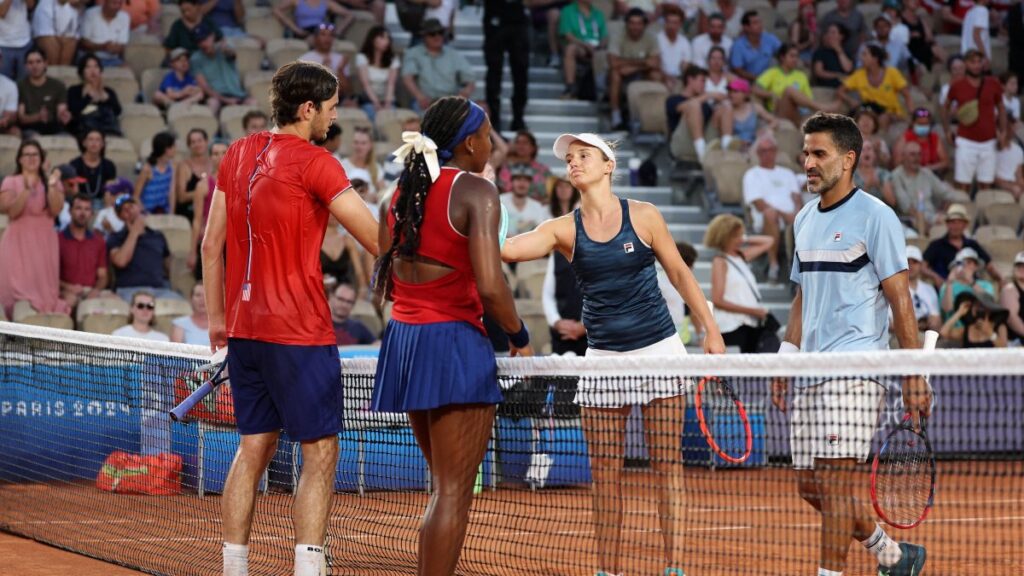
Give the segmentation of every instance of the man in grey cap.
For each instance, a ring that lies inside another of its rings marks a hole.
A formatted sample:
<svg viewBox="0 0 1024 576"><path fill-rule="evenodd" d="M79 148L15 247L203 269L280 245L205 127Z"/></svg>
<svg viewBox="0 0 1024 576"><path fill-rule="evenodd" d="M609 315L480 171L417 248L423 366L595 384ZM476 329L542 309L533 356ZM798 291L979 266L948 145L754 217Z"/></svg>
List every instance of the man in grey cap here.
<svg viewBox="0 0 1024 576"><path fill-rule="evenodd" d="M414 98L412 109L422 114L434 100L445 96L456 95L470 99L475 88L474 74L468 61L460 52L445 45L445 27L435 17L425 20L421 28L422 44L407 49L402 66L402 77L404 84Z"/></svg>

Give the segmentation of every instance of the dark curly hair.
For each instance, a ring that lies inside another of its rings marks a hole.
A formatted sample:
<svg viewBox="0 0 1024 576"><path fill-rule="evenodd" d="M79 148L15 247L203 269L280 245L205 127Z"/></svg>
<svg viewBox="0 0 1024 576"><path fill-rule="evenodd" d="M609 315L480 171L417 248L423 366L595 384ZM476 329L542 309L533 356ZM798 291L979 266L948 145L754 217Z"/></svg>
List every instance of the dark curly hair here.
<svg viewBox="0 0 1024 576"><path fill-rule="evenodd" d="M395 257L413 259L417 253L420 241L420 229L423 222L426 198L433 183L423 154L413 152L407 157L404 168L399 178L396 194L399 195L391 210L395 220L392 232L392 244L390 249L379 257L375 266L373 285L377 302L381 306L390 298L393 285L392 269ZM439 150L450 149L452 142L470 113L469 101L461 97L446 97L438 100L428 108L423 117L421 132L434 141Z"/></svg>

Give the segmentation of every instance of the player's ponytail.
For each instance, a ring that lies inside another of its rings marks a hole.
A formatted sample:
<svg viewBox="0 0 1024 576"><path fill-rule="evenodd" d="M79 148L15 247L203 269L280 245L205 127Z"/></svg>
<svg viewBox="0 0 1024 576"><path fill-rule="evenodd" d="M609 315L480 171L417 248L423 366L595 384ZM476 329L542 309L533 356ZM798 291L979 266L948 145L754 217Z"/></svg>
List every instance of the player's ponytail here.
<svg viewBox="0 0 1024 576"><path fill-rule="evenodd" d="M418 251L421 228L424 216L426 199L433 182L426 153L413 151L406 156L404 168L399 178L397 190L398 197L391 209L395 219L392 231L392 244L389 250L380 255L376 263L373 278L375 300L381 308L390 297L393 284L392 269L395 256L412 260ZM442 163L451 158L452 148L459 143L454 141L459 134L470 113L470 101L460 97L446 97L437 101L429 107L423 117L422 134L434 142L438 148L437 154Z"/></svg>

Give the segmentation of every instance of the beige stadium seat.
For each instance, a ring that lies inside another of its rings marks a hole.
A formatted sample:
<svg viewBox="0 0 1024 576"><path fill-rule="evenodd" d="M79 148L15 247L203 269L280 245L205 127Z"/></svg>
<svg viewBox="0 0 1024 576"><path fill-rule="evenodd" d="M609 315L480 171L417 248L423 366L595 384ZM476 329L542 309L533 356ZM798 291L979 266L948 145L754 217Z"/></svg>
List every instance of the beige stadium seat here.
<svg viewBox="0 0 1024 576"><path fill-rule="evenodd" d="M176 20L180 18L180 7L175 3L160 3L160 17L161 37L167 38L172 25Z"/></svg>
<svg viewBox="0 0 1024 576"><path fill-rule="evenodd" d="M984 222L990 225L995 225L1009 228L1015 232L1019 228L1024 212L1024 208L1018 204L1013 202L1007 203L997 203L986 206L982 211Z"/></svg>
<svg viewBox="0 0 1024 576"><path fill-rule="evenodd" d="M17 323L69 330L74 330L74 322L70 315L57 313L41 313L35 310L28 301L16 301L13 311L12 316L13 321Z"/></svg>
<svg viewBox="0 0 1024 576"><path fill-rule="evenodd" d="M125 49L125 60L126 64L140 80L146 71L160 68L166 56L166 52L160 39L154 36L145 35L138 37L133 37Z"/></svg>
<svg viewBox="0 0 1024 576"><path fill-rule="evenodd" d="M354 67L354 62L355 56L358 51L360 46L348 40L340 39L336 39L333 46L334 51L347 57L347 60L350 64L350 66Z"/></svg>
<svg viewBox="0 0 1024 576"><path fill-rule="evenodd" d="M249 95L256 99L258 105L262 110L266 111L270 110L269 97L269 92L272 82L274 72L268 71L252 71L243 76L243 80L245 88Z"/></svg>
<svg viewBox="0 0 1024 576"><path fill-rule="evenodd" d="M376 24L375 18L371 12L362 10L353 10L352 14L354 18L352 23L344 32L344 39L350 41L357 46L361 47L368 33Z"/></svg>
<svg viewBox="0 0 1024 576"><path fill-rule="evenodd" d="M215 135L219 128L219 123L211 109L204 105L198 104L174 104L168 110L168 125L177 136L180 144L185 140L185 135L194 128L201 128L209 135Z"/></svg>
<svg viewBox="0 0 1024 576"><path fill-rule="evenodd" d="M220 111L220 125L222 133L226 135L227 139L232 141L245 135L242 121L244 117L248 112L258 110L257 106L233 105L224 107Z"/></svg>
<svg viewBox="0 0 1024 576"><path fill-rule="evenodd" d="M252 8L247 10L245 25L246 32L251 36L267 41L284 36L284 27L267 8Z"/></svg>
<svg viewBox="0 0 1024 576"><path fill-rule="evenodd" d="M67 135L53 135L49 136L38 136L37 140L46 153L46 158L51 167L55 167L69 162L81 154L78 144L75 138Z"/></svg>
<svg viewBox="0 0 1024 576"><path fill-rule="evenodd" d="M264 56L264 52L259 40L249 37L240 37L232 40L232 48L236 54L236 60L235 62L238 73L242 78L247 72L260 71Z"/></svg>
<svg viewBox="0 0 1024 576"><path fill-rule="evenodd" d="M391 146L393 150L402 143L401 137L402 129L402 124L409 119L418 117L417 113L409 109L398 108L394 109L383 109L378 111L375 118L376 130L384 142Z"/></svg>
<svg viewBox="0 0 1024 576"><path fill-rule="evenodd" d="M933 37L936 43L945 50L946 54L950 55L959 54L961 46L961 36L958 34L938 34Z"/></svg>
<svg viewBox="0 0 1024 576"><path fill-rule="evenodd" d="M117 173L123 177L131 179L131 175L135 174L139 157L136 146L128 138L116 137L108 137L106 143L106 150L105 155L107 159L114 163L117 168Z"/></svg>
<svg viewBox="0 0 1024 576"><path fill-rule="evenodd" d="M162 68L151 68L142 72L140 76L140 90L144 103L153 104L154 95L157 91L165 76L170 70Z"/></svg>
<svg viewBox="0 0 1024 576"><path fill-rule="evenodd" d="M988 206L994 204L1004 204L1015 203L1015 199L1011 193L1003 190L995 189L978 190L975 196L974 203L977 211L982 211Z"/></svg>
<svg viewBox="0 0 1024 576"><path fill-rule="evenodd" d="M993 261L997 262L1012 263L1016 254L1024 249L1024 241L1016 238L1010 239L994 239L982 245L988 251L991 256Z"/></svg>
<svg viewBox="0 0 1024 576"><path fill-rule="evenodd" d="M801 131L790 123L786 122L785 124L780 124L774 133L778 147L778 156L783 157L788 162L795 162L800 155L803 147L803 135Z"/></svg>
<svg viewBox="0 0 1024 576"><path fill-rule="evenodd" d="M352 318L362 323L379 339L382 333L383 327L383 322L371 303L362 299L358 299L352 310L351 315Z"/></svg>
<svg viewBox="0 0 1024 576"><path fill-rule="evenodd" d="M267 56L271 63L273 68L278 68L287 63L295 61L302 55L310 50L309 46L304 40L292 38L275 38L267 42L266 50Z"/></svg>
<svg viewBox="0 0 1024 576"><path fill-rule="evenodd" d="M990 242L994 240L1009 239L1014 239L1017 237L1016 228L1011 228L1007 226L989 224L980 227L973 233L973 238L985 247Z"/></svg>
<svg viewBox="0 0 1024 576"><path fill-rule="evenodd" d="M0 239L2 239L4 233L9 224L9 217L5 214L0 214Z"/></svg>
<svg viewBox="0 0 1024 576"><path fill-rule="evenodd" d="M351 149L351 145L356 127L367 127L372 131L373 125L369 118L362 109L356 108L341 107L337 109L338 116L337 123L342 130L341 145L340 143L339 152L343 157L347 155Z"/></svg>
<svg viewBox="0 0 1024 576"><path fill-rule="evenodd" d="M743 156L726 153L721 161L713 163L706 162L705 167L709 170L716 187L719 203L727 205L741 205L743 201L743 192L742 185L743 177L751 165Z"/></svg>
<svg viewBox="0 0 1024 576"><path fill-rule="evenodd" d="M187 316L192 314L192 309L191 305L188 301L171 298L157 298L156 302L154 327L159 331L170 335L172 327L173 320L182 316Z"/></svg>
<svg viewBox="0 0 1024 576"><path fill-rule="evenodd" d="M110 334L115 330L129 323L130 319L130 308L128 303L116 297L83 300L79 302L76 312L76 320L78 329L87 332L103 334Z"/></svg>
<svg viewBox="0 0 1024 576"><path fill-rule="evenodd" d="M934 240L946 235L947 231L947 227L943 224L934 224L929 230L928 237L929 241Z"/></svg>
<svg viewBox="0 0 1024 576"><path fill-rule="evenodd" d="M836 89L834 88L817 86L812 88L812 97L814 101L820 103L831 102L835 100Z"/></svg>
<svg viewBox="0 0 1024 576"><path fill-rule="evenodd" d="M82 83L75 66L53 65L49 65L47 68L47 76L61 81L66 87L70 87Z"/></svg>
<svg viewBox="0 0 1024 576"><path fill-rule="evenodd" d="M116 93L120 104L124 105L135 102L140 88L138 80L131 68L123 67L107 67L102 74L104 84Z"/></svg>
<svg viewBox="0 0 1024 576"><path fill-rule="evenodd" d="M532 299L526 300L518 299L515 301L516 309L519 313L531 336L531 347L538 352L550 346L551 340L550 332L540 299Z"/></svg>
<svg viewBox="0 0 1024 576"><path fill-rule="evenodd" d="M172 255L184 257L188 254L190 247L192 234L191 223L185 216L161 214L159 215L147 215L146 220L147 226L164 234Z"/></svg>
<svg viewBox="0 0 1024 576"><path fill-rule="evenodd" d="M187 267L186 256L176 256L172 255L170 263L170 280L171 288L176 292L183 295L189 295L196 282L193 271Z"/></svg>
<svg viewBox="0 0 1024 576"><path fill-rule="evenodd" d="M4 176L12 174L17 170L16 153L21 141L19 137L8 135L0 135L0 176Z"/></svg>
<svg viewBox="0 0 1024 576"><path fill-rule="evenodd" d="M837 8L837 2L834 0L828 0L826 1L822 1L816 2L816 15L819 20L823 18L827 14L833 10Z"/></svg>
<svg viewBox="0 0 1024 576"><path fill-rule="evenodd" d="M141 157L143 148L151 145L152 138L156 134L167 129L166 123L158 108L151 104L130 104L123 107L121 119L121 127L124 135L135 147Z"/></svg>
<svg viewBox="0 0 1024 576"><path fill-rule="evenodd" d="M627 88L626 94L629 105L631 119L639 124L639 131L643 133L666 135L667 131L667 121L665 107L665 102L668 96L668 90L662 82L638 81L630 82Z"/></svg>

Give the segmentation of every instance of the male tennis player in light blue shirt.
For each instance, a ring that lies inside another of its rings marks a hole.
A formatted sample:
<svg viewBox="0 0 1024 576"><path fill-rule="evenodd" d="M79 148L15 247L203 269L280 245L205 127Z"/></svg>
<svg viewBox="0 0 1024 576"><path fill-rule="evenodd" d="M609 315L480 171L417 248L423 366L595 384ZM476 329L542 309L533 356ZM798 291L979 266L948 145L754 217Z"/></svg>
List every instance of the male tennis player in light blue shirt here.
<svg viewBox="0 0 1024 576"><path fill-rule="evenodd" d="M863 142L858 126L847 116L818 113L803 124L807 187L820 198L805 205L794 220L795 254L791 278L798 286L781 352L873 351L888 349L888 308L892 308L895 334L902 348L919 348L917 325L910 296L902 225L891 208L852 184ZM854 487L858 485L857 462L866 462L885 394L884 386L872 380L855 378L797 383L791 419L791 445L800 495L822 515L819 576L840 576L845 567L850 538L855 538L878 558L880 576L917 576L925 563L925 548L909 543L896 544L875 521L865 502L856 497ZM907 377L903 383L903 405L916 421L929 413L930 393L922 377ZM785 412L786 379L773 381L773 403Z"/></svg>

